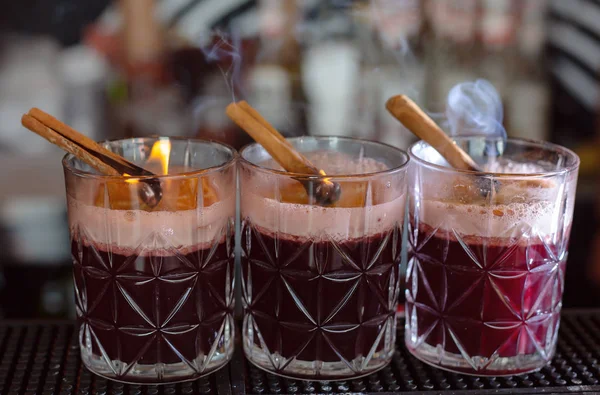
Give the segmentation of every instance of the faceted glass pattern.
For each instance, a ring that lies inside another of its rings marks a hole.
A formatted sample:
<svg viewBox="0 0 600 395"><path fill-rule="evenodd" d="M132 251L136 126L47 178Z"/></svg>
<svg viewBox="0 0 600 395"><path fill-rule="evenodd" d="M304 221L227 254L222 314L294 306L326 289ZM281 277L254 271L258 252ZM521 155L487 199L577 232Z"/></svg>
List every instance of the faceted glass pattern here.
<svg viewBox="0 0 600 395"><path fill-rule="evenodd" d="M517 163L527 163L521 153L527 153L527 159L537 157L554 170L566 167L565 171L545 178L541 187L537 180L522 182L519 176L492 177L488 175L474 182L475 178L463 180L459 188L454 188L460 175L451 170L436 168L419 160L419 151L426 143L418 143L410 149L414 159L410 170L412 181L409 193L408 252L405 343L413 355L428 363L449 370L468 374L498 376L530 372L541 368L551 360L555 351L561 312L567 251L575 192L578 160L572 153L534 143L508 140L506 150ZM501 189L510 187L510 182L520 182L515 199L520 205L510 206L512 195ZM467 198L464 191L471 185L481 188ZM524 212L518 215L510 208L520 209ZM523 203L524 199L532 199L531 205ZM528 195L527 187L533 189Z"/></svg>
<svg viewBox="0 0 600 395"><path fill-rule="evenodd" d="M534 370L549 362L553 355L556 343L564 284L566 249L560 249L534 234L525 223L520 229L521 235L515 235L513 244L498 246L469 242L454 230L446 231L420 226L412 220L409 238L409 259L407 277L406 344L414 354L424 360L452 370L476 374L507 375Z"/></svg>
<svg viewBox="0 0 600 395"><path fill-rule="evenodd" d="M325 242L305 241L300 243L266 235L246 221L242 235L242 254L243 294L246 311L243 327L245 355L254 363L268 370L284 375L325 379L364 375L385 365L394 353L396 326L395 314L400 287L399 270L400 266L401 236L399 226L384 234L358 241L339 242L332 240Z"/></svg>
<svg viewBox="0 0 600 395"><path fill-rule="evenodd" d="M400 270L402 258L403 229L406 200L406 171L407 155L400 150L380 144L352 139L329 137L304 137L288 141L306 155L313 164L329 175L322 182L338 183L341 193L338 200L330 205L318 205L309 197L310 189L286 173L274 171L269 166L269 157L261 146L253 145L243 149L239 175L241 188L241 254L242 292L245 310L243 326L243 344L246 357L255 365L263 369L283 376L313 380L328 380L359 377L380 369L390 362L395 349L396 329L396 313L401 287ZM379 167L373 169L373 158L377 158ZM334 175L351 173L342 179Z"/></svg>
<svg viewBox="0 0 600 395"><path fill-rule="evenodd" d="M107 147L148 170L163 175L159 177L134 179L98 175L84 163L68 154L63 161L66 185L75 293L76 310L78 318L81 359L88 369L99 375L123 382L157 384L189 380L208 374L225 365L233 354L234 341L235 215L236 153L230 147L208 141L158 137L121 140L107 143ZM160 188L160 200L154 205L141 198L139 187L149 183Z"/></svg>
<svg viewBox="0 0 600 395"><path fill-rule="evenodd" d="M151 232L137 247L134 254L125 256L109 251L102 251L90 243L83 224L72 230L72 252L77 313L80 324L80 344L84 363L95 373L127 382L162 382L193 378L209 373L225 364L232 356L234 328L233 316L234 296L233 288L234 270L233 225L227 226L222 233L225 238L223 242L216 241L210 248L186 254L170 244L159 232Z"/></svg>

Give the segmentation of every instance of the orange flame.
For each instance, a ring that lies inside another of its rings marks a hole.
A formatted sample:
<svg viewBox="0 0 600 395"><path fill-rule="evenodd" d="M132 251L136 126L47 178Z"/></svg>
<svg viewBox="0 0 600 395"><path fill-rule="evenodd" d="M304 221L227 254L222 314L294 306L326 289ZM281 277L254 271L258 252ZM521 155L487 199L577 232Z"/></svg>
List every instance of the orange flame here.
<svg viewBox="0 0 600 395"><path fill-rule="evenodd" d="M151 168L159 167L162 175L168 175L170 156L171 146L171 142L167 139L162 139L155 142L152 147L151 152L146 164ZM139 183L139 179L135 178L128 178L133 176L124 172L124 176L126 177L125 182L129 184L135 184Z"/></svg>
<svg viewBox="0 0 600 395"><path fill-rule="evenodd" d="M160 165L163 176L168 174L170 155L171 148L171 144L170 140L166 139L162 139L155 142L152 147L150 155L148 159L147 164L151 166L156 164Z"/></svg>
<svg viewBox="0 0 600 395"><path fill-rule="evenodd" d="M126 177L125 182L131 184L135 184L139 183L139 179L135 178L127 178ZM126 173L124 173L124 176L127 177L132 177L132 176Z"/></svg>
<svg viewBox="0 0 600 395"><path fill-rule="evenodd" d="M325 183L331 185L332 183L331 179L329 178L324 178L323 181ZM320 169L319 172L320 175L325 176L326 176L326 174L324 170Z"/></svg>

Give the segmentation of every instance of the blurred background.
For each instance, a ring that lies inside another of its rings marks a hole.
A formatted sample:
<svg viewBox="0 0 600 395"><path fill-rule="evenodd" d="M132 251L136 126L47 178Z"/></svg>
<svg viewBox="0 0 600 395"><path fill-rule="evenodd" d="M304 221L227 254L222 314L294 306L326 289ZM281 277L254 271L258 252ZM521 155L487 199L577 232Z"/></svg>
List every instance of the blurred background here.
<svg viewBox="0 0 600 395"><path fill-rule="evenodd" d="M600 105L600 0L373 0L369 1L267 0L21 0L0 12L0 237L0 318L43 318L74 317L70 252L60 151L20 126L20 115L36 105L97 140L149 135L194 136L219 140L239 148L250 139L224 117L224 106L235 99L246 99L286 135L315 134L358 136L405 148L414 140L384 109L385 99L397 93L407 94L441 122L447 93L454 84L483 77L494 83L504 100L504 122L509 136L549 140L575 150L582 158L564 301L566 307L600 307L600 254L598 181L600 177L599 113Z"/></svg>

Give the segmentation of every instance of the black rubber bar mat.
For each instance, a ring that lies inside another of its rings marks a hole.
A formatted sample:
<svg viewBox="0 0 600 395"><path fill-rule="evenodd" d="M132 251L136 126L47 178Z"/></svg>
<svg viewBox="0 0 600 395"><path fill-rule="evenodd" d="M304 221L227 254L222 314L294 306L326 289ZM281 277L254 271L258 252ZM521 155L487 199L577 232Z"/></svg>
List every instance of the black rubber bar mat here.
<svg viewBox="0 0 600 395"><path fill-rule="evenodd" d="M73 323L0 322L0 394L112 394L116 395L153 394L316 394L355 393L407 393L498 394L520 393L524 394L577 392L582 393L600 393L600 311L571 311L563 314L556 356L550 365L533 374L499 378L480 378L455 374L435 369L413 358L403 346L403 328L401 324L398 335L399 347L390 366L363 379L332 382L312 382L284 379L266 373L252 366L245 361L239 344L233 360L228 366L209 376L190 382L173 385L153 386L125 385L97 377L83 367L80 360L77 334Z"/></svg>

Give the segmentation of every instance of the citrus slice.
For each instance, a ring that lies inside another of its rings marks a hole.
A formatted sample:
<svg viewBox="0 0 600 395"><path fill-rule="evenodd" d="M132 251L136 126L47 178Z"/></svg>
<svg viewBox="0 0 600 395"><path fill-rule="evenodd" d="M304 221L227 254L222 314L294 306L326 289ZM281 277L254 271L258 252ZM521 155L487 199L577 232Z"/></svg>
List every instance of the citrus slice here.
<svg viewBox="0 0 600 395"><path fill-rule="evenodd" d="M161 182L162 190L162 199L156 207L152 208L145 204L139 198L138 193L139 183L129 183L122 180L106 182L99 187L95 200L95 205L99 207L106 207L115 210L136 210L136 209L148 211L178 211L191 210L198 207L198 202L197 195L199 178L193 176L192 178L170 179L166 179ZM207 207L215 203L219 200L216 186L206 177L201 178L202 192L202 206Z"/></svg>
<svg viewBox="0 0 600 395"><path fill-rule="evenodd" d="M219 199L216 186L208 177L205 177L200 180L202 180L203 202L203 206L206 207L210 206L215 203L217 203Z"/></svg>
<svg viewBox="0 0 600 395"><path fill-rule="evenodd" d="M280 200L281 202L295 204L308 204L309 202L308 195L305 188L301 183L294 180L292 180L283 186L279 189Z"/></svg>
<svg viewBox="0 0 600 395"><path fill-rule="evenodd" d="M166 179L161 184L163 192L161 201L159 203L153 211L181 211L193 209L197 207L197 194L198 178L184 178L182 179Z"/></svg>
<svg viewBox="0 0 600 395"><path fill-rule="evenodd" d="M367 187L367 182L340 182L341 192L340 198L332 207L346 208L363 207L366 201ZM280 201L285 203L298 204L308 204L312 201L309 197L305 187L300 182L293 180L281 187L279 190ZM374 201L372 204L376 204Z"/></svg>
<svg viewBox="0 0 600 395"><path fill-rule="evenodd" d="M340 198L334 205L334 207L354 208L355 207L364 207L367 200L367 189L368 183L355 181L356 182L340 182L341 193ZM372 204L374 202L369 202Z"/></svg>

